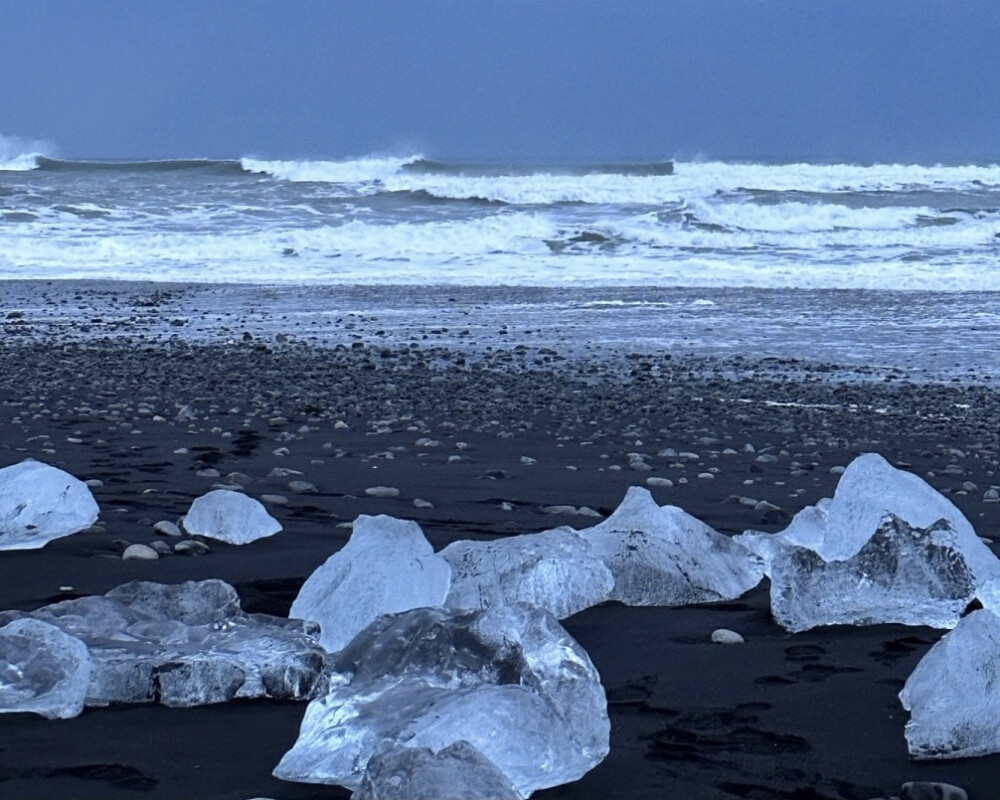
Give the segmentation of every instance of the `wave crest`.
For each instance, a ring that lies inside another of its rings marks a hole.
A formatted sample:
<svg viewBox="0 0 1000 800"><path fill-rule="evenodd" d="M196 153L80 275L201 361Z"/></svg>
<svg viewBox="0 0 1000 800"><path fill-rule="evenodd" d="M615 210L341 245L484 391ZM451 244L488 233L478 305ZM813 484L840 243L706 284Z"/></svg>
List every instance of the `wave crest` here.
<svg viewBox="0 0 1000 800"><path fill-rule="evenodd" d="M422 161L423 157L418 154L404 158L382 157L369 157L340 161L314 160L261 160L243 157L240 161L241 166L244 171L255 174L266 174L278 179L293 182L312 182L346 184L353 185L383 180L396 174L405 167Z"/></svg>
<svg viewBox="0 0 1000 800"><path fill-rule="evenodd" d="M14 136L6 136L0 133L0 171L26 171L38 168L40 159L55 152L56 148L51 142L32 140Z"/></svg>

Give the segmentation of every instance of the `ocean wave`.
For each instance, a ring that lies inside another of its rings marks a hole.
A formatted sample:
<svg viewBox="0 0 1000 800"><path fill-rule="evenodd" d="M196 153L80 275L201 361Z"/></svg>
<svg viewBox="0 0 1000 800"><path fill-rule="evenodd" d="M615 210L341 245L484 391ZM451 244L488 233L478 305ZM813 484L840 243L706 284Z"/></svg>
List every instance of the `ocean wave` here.
<svg viewBox="0 0 1000 800"><path fill-rule="evenodd" d="M368 157L357 159L338 161L314 160L282 160L274 161L253 159L244 157L239 162L244 171L254 174L267 174L277 179L295 182L309 182L347 184L362 184L382 180L396 174L405 166L420 162L424 159L420 154L402 158L382 157Z"/></svg>
<svg viewBox="0 0 1000 800"><path fill-rule="evenodd" d="M240 174L242 170L239 162L231 160L199 159L172 159L132 161L124 160L66 160L37 156L37 169L49 172L97 172L120 173L144 173L194 171L203 171L215 174Z"/></svg>
<svg viewBox="0 0 1000 800"><path fill-rule="evenodd" d="M5 136L0 132L0 171L12 171L16 172L29 171L38 168L39 159L45 155L54 151L54 145L48 142L26 139L21 137Z"/></svg>

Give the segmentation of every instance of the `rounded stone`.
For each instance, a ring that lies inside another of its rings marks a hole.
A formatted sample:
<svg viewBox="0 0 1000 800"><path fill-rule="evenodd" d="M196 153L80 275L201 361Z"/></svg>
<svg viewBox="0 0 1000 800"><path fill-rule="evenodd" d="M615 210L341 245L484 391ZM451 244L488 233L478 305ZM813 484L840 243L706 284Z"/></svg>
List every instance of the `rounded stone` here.
<svg viewBox="0 0 1000 800"><path fill-rule="evenodd" d="M122 560L155 560L159 558L159 554L151 547L144 544L135 543L126 548L122 555Z"/></svg>
<svg viewBox="0 0 1000 800"><path fill-rule="evenodd" d="M741 644L745 642L744 638L738 633L728 629L721 628L714 631L711 636L711 642L718 644Z"/></svg>

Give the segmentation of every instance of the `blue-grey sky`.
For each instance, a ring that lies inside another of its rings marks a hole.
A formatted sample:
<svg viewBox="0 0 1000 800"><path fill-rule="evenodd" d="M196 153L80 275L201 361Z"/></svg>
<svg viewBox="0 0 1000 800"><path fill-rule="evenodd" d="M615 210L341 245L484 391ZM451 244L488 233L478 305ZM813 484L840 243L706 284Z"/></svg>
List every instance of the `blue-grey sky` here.
<svg viewBox="0 0 1000 800"><path fill-rule="evenodd" d="M536 159L712 157L906 161L1000 160L1000 3L996 0L520 0L202 0L0 0L0 134L53 141L65 157L341 157L376 152L458 158Z"/></svg>

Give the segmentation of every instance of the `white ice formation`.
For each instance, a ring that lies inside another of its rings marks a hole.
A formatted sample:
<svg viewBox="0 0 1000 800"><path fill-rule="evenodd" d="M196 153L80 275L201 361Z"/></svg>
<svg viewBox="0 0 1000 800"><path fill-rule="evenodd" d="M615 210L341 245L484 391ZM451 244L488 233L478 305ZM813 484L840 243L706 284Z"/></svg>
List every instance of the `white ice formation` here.
<svg viewBox="0 0 1000 800"><path fill-rule="evenodd" d="M929 528L941 520L946 520L953 529L956 545L978 583L1000 575L1000 561L978 537L971 525L958 508L916 475L894 468L878 454L868 453L853 460L841 476L833 498L825 498L799 512L784 531L771 535L751 532L735 537L769 561L785 544L808 548L828 562L846 560L857 554L881 525L887 513L894 515L915 528Z"/></svg>
<svg viewBox="0 0 1000 800"><path fill-rule="evenodd" d="M384 745L376 750L368 762L360 787L352 796L352 800L480 800L521 800L521 796L500 769L468 742L458 741L435 753L431 748Z"/></svg>
<svg viewBox="0 0 1000 800"><path fill-rule="evenodd" d="M29 460L0 469L0 550L31 549L43 547L49 541L72 534L90 527L97 520L99 512L98 506L86 484L64 471L40 462Z"/></svg>
<svg viewBox="0 0 1000 800"><path fill-rule="evenodd" d="M318 623L321 630L320 641L329 653L338 651L381 614L398 612L425 606L439 606L444 602L452 577L448 562L435 553L417 523L383 515L374 516L360 515L355 522L351 537L347 544L313 572L303 585L291 607L290 616Z"/></svg>
<svg viewBox="0 0 1000 800"><path fill-rule="evenodd" d="M85 704L100 706L115 702L131 703L158 702L170 706L189 706L262 696L286 699L306 698L323 671L325 655L313 634L316 628L300 621L243 612L234 588L219 579L171 585L138 581L121 585L103 595L63 601L30 612L0 611L0 625L9 620L31 618L54 625L84 643L93 662Z"/></svg>
<svg viewBox="0 0 1000 800"><path fill-rule="evenodd" d="M76 717L83 709L91 672L91 659L86 646L82 641L53 625L30 618L14 620L0 629L0 713L17 712L33 712L51 719Z"/></svg>
<svg viewBox="0 0 1000 800"><path fill-rule="evenodd" d="M966 616L928 651L908 679L899 696L902 704L912 715L904 730L910 755L919 759L945 759L978 756L1000 751L1000 619L991 610L981 609Z"/></svg>
<svg viewBox="0 0 1000 800"><path fill-rule="evenodd" d="M487 608L499 604L522 602L544 609L561 619L608 599L614 584L611 572L593 551L587 539L572 528L562 527L539 533L507 537L491 541L457 541L444 548L440 554L452 567L451 587L444 604L449 607L471 609Z"/></svg>
<svg viewBox="0 0 1000 800"><path fill-rule="evenodd" d="M501 605L474 612L424 608L378 618L334 658L327 694L312 701L307 708L297 743L282 759L274 774L281 779L358 788L368 762L380 746L428 748L436 753L464 740L499 768L523 797L538 789L576 780L602 760L608 752L610 728L603 686L589 657L548 612L525 605Z"/></svg>
<svg viewBox="0 0 1000 800"><path fill-rule="evenodd" d="M759 583L763 575L763 561L737 541L721 534L679 508L672 506L658 506L647 488L632 486L619 506L604 522L581 532L590 545L592 553L599 557L610 570L615 583L608 598L636 606L675 606L731 599L741 595Z"/></svg>
<svg viewBox="0 0 1000 800"><path fill-rule="evenodd" d="M895 623L946 628L955 625L976 594L975 579L964 558L958 535L949 522L942 520L924 528L913 527L895 515L889 513L860 550L848 558L828 561L809 547L785 545L777 549L771 563L771 609L775 620L789 631L798 632L822 625L841 624L861 625Z"/></svg>
<svg viewBox="0 0 1000 800"><path fill-rule="evenodd" d="M282 530L281 524L271 516L260 502L237 491L225 489L216 489L194 500L182 523L188 533L205 536L235 545L242 545L276 534Z"/></svg>

